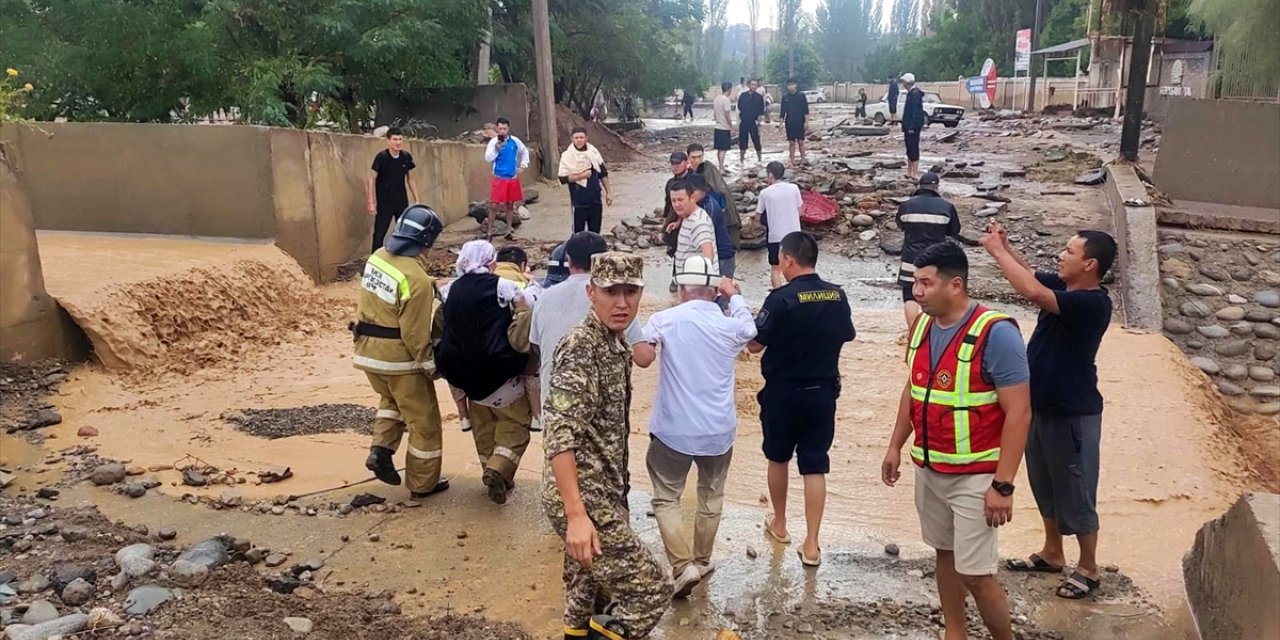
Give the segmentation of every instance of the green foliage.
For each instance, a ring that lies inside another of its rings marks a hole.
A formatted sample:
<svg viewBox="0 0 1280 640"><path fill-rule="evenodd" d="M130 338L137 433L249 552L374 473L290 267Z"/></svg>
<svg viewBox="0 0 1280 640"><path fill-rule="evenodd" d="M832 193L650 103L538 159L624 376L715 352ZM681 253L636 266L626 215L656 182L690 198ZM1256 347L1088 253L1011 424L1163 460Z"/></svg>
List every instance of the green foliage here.
<svg viewBox="0 0 1280 640"><path fill-rule="evenodd" d="M771 48L766 61L766 82L773 84L784 84L790 79L795 78L801 90L815 88L822 68L818 55L813 46L806 42L800 42L795 46L794 61L794 74L789 73L790 61L786 47L778 46Z"/></svg>
<svg viewBox="0 0 1280 640"><path fill-rule="evenodd" d="M1048 47L1083 38L1087 32L1086 20L1089 0L1060 0L1046 18L1039 37L1040 47ZM1070 61L1057 61L1049 63L1049 75L1059 77L1071 77L1075 70L1075 61ZM1089 52L1087 48L1081 51L1081 70L1087 69L1089 61Z"/></svg>
<svg viewBox="0 0 1280 640"><path fill-rule="evenodd" d="M819 49L823 64L823 79L838 82L862 81L861 71L865 59L872 49L879 32L881 19L879 2L875 0L826 0L817 9L815 16L816 28L814 39Z"/></svg>
<svg viewBox="0 0 1280 640"><path fill-rule="evenodd" d="M1230 63L1232 73L1273 83L1280 79L1280 49L1274 43L1276 36L1280 31L1280 0L1191 0L1188 13L1218 36L1225 63Z"/></svg>

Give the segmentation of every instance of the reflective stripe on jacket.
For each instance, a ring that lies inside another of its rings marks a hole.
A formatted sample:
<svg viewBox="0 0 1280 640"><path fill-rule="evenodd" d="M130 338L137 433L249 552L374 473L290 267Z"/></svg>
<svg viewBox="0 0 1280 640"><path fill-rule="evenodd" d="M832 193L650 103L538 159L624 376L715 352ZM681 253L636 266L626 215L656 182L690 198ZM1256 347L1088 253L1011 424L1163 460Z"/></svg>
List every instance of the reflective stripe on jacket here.
<svg viewBox="0 0 1280 640"><path fill-rule="evenodd" d="M914 434L911 456L917 465L926 466L940 473L959 474L994 473L998 462L1005 414L999 404L996 387L982 376L982 361L986 338L995 323L1004 321L1015 322L1008 315L978 305L965 326L961 327L947 346L935 366L931 366L930 332L934 319L922 313L913 327L907 358L910 368L911 418Z"/></svg>
<svg viewBox="0 0 1280 640"><path fill-rule="evenodd" d="M420 373L434 374L432 347L433 329L438 334L441 327L433 321L438 304L434 279L428 275L418 257L397 256L382 248L368 258L361 280L361 289L357 307L357 321L400 330L401 338L356 337L352 362L355 368L373 373L387 375L401 375Z"/></svg>

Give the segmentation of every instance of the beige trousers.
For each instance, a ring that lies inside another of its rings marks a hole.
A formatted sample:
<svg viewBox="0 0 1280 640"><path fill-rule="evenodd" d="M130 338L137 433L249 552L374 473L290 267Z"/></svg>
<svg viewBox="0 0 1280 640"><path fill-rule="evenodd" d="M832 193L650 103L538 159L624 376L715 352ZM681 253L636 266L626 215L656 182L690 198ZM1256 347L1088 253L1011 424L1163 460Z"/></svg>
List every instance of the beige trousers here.
<svg viewBox="0 0 1280 640"><path fill-rule="evenodd" d="M656 437L651 437L646 460L653 490L652 506L668 558L677 577L690 563L710 564L715 539L721 519L726 479L732 456L732 449L719 456L690 456L673 450ZM685 532L683 515L680 503L691 464L698 467L697 499L692 544Z"/></svg>
<svg viewBox="0 0 1280 640"><path fill-rule="evenodd" d="M509 484L513 482L515 473L521 459L530 442L531 408L526 394L513 404L497 409L472 402L470 406L472 433L480 461L485 468L497 471Z"/></svg>
<svg viewBox="0 0 1280 640"><path fill-rule="evenodd" d="M442 447L441 419L434 384L425 374L385 375L366 372L372 388L381 396L373 428L372 445L396 451L407 427L409 438L406 457L405 484L412 493L424 493L433 489L439 480L441 471Z"/></svg>

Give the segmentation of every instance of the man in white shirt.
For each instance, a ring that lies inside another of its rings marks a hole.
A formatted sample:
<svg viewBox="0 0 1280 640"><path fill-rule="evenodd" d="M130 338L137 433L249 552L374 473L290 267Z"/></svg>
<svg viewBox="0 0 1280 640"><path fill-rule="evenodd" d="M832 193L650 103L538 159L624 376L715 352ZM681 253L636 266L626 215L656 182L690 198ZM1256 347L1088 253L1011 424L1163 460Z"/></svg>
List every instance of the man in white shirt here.
<svg viewBox="0 0 1280 640"><path fill-rule="evenodd" d="M708 214L699 206L694 197L695 186L686 180L676 180L670 184L669 198L677 219L665 227L668 234L678 229L677 241L674 258L674 264L677 269L690 257L698 255L706 257L719 271L714 223Z"/></svg>
<svg viewBox="0 0 1280 640"><path fill-rule="evenodd" d="M729 468L736 429L736 409L734 365L738 355L756 335L755 322L736 282L720 276L712 261L702 256L691 256L676 275L682 304L652 315L642 331L642 342L635 344L635 364L647 368L661 352L658 389L649 425L651 438L647 456L647 465L653 489L652 506L675 578L675 598L686 597L699 582L713 570L711 556L721 517L726 477ZM691 463L698 467L697 507L692 543L684 531L680 502ZM726 316L714 301L718 292L729 300L730 315Z"/></svg>
<svg viewBox="0 0 1280 640"><path fill-rule="evenodd" d="M730 98L733 83L726 81L721 84L722 94L713 99L713 114L715 119L713 146L717 153L718 168L723 172L725 167L725 155L732 145L732 104Z"/></svg>
<svg viewBox="0 0 1280 640"><path fill-rule="evenodd" d="M756 212L761 215L761 223L767 227L768 260L771 267L770 279L773 289L781 287L785 282L780 265L779 250L782 239L790 233L800 231L800 218L803 213L804 205L800 190L794 183L782 181L786 169L781 162L773 161L766 166L766 179L768 186L760 192Z"/></svg>
<svg viewBox="0 0 1280 640"><path fill-rule="evenodd" d="M569 272L568 278L544 291L533 308L530 321L529 342L538 347L541 373L540 399L548 397L552 359L556 348L568 332L585 318L591 307L586 288L590 280L590 269L593 255L608 251L608 244L600 235L589 231L574 233L564 244L564 252ZM634 322L627 330L627 340L631 343L639 342L641 335L639 322ZM541 403L533 408L534 415L541 416L542 411Z"/></svg>

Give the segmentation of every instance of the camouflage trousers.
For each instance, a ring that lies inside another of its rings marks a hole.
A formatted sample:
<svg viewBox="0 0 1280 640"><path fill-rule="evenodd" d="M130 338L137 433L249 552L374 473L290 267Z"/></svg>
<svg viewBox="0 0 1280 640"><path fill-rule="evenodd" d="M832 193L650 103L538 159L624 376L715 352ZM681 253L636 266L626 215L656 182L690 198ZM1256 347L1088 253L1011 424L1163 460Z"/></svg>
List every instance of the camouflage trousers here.
<svg viewBox="0 0 1280 640"><path fill-rule="evenodd" d="M564 559L563 576L565 588L565 631L586 629L595 609L597 595L603 596L603 600L615 603L611 614L626 625L630 631L629 640L644 639L659 622L671 603L673 591L672 581L651 552L631 528L620 508L593 509L588 506L588 512L596 527L602 553L594 558L590 569L586 569L566 553ZM551 516L551 521L558 535L564 538L568 522L561 517Z"/></svg>

